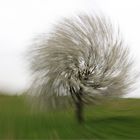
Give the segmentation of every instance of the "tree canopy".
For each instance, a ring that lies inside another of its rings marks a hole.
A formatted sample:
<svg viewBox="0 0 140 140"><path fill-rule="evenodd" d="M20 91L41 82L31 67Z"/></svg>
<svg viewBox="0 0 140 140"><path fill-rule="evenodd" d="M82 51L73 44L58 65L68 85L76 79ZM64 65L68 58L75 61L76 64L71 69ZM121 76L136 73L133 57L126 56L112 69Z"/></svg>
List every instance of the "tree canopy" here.
<svg viewBox="0 0 140 140"><path fill-rule="evenodd" d="M119 30L114 28L110 21L103 16L81 15L69 18L65 18L57 24L55 26L51 32L47 34L44 34L37 39L29 53L30 57L31 67L33 74L33 82L30 88L29 92L32 93L45 103L52 102L53 106L57 107L57 103L59 104L58 97L68 97L67 99L71 98L75 103L79 102L79 96L82 103L88 103L96 101L97 98L106 97L117 97L126 94L132 81L131 82L130 73L132 66L132 62L129 55L129 50L127 46L124 42L120 33ZM63 101L61 100L60 105ZM67 101L64 103L68 103Z"/></svg>

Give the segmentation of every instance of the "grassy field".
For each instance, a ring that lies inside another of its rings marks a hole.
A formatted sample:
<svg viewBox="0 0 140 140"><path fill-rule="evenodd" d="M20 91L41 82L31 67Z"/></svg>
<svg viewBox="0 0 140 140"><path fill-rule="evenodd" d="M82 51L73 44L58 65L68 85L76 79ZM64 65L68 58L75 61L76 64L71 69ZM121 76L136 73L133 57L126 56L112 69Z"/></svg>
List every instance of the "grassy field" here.
<svg viewBox="0 0 140 140"><path fill-rule="evenodd" d="M32 111L29 106L24 100L23 96L2 96L1 94L0 99L0 139L40 139L86 139L101 139L118 140L130 139L134 140L136 139L140 139L140 99L121 99L109 102L101 105L95 106L91 106L86 108L84 113L86 119L84 125L78 125L74 117L73 109L66 111L58 111L60 110L50 112L46 112Z"/></svg>

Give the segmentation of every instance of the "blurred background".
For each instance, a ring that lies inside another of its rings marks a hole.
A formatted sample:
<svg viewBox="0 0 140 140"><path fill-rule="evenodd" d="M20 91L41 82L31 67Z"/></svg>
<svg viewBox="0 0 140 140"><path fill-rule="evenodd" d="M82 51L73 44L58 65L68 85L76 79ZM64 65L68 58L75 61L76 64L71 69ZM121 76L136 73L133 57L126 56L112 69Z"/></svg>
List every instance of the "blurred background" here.
<svg viewBox="0 0 140 140"><path fill-rule="evenodd" d="M20 94L25 91L28 87L30 83L30 73L27 64L26 56L25 54L28 49L32 43L33 38L42 33L50 32L49 31L55 22L65 16L65 17L79 13L83 12L90 13L100 13L105 15L109 17L113 23L120 27L120 30L123 35L126 42L129 46L136 65L138 71L140 67L140 54L139 56L140 50L140 43L139 39L140 29L140 15L139 17L140 9L140 1L138 0L103 0L68 0L70 1L62 0L58 0L60 1L54 0L0 0L0 91L4 93L15 94ZM138 89L134 91L129 93L126 97L140 97L140 90Z"/></svg>

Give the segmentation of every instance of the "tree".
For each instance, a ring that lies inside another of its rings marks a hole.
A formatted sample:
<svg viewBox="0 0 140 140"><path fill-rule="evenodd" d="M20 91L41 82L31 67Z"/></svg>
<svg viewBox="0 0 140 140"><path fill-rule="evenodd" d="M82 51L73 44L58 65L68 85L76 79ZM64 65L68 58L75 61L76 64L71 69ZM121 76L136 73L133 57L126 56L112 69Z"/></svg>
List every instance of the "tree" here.
<svg viewBox="0 0 140 140"><path fill-rule="evenodd" d="M85 104L91 103L95 101L99 98L106 97L117 97L126 94L131 82L130 77L130 72L132 63L129 56L129 51L122 39L120 33L113 28L112 24L103 17L85 15L81 15L76 17L70 18L65 18L55 26L51 33L47 35L43 35L37 39L30 52L30 58L31 68L33 72L33 81L29 91L30 93L32 92L43 104L47 103L48 104L51 102L52 107L63 103L62 99L72 99L74 105L76 110L76 116L79 123L83 122L83 109Z"/></svg>

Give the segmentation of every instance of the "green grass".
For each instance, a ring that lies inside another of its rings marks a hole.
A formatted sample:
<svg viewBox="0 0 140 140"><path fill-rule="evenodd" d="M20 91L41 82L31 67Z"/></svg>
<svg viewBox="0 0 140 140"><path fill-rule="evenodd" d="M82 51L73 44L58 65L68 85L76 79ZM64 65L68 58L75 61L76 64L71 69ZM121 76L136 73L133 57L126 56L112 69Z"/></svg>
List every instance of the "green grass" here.
<svg viewBox="0 0 140 140"><path fill-rule="evenodd" d="M121 99L108 102L101 105L95 106L86 107L84 114L85 114L85 123L82 125L77 124L72 108L67 111L58 110L49 112L32 111L27 103L22 96L0 96L0 139L53 139L51 140L58 139L104 139L117 140L132 139L132 140L136 139L140 139L140 99Z"/></svg>

